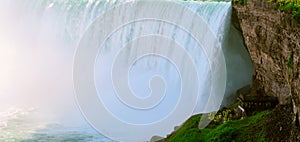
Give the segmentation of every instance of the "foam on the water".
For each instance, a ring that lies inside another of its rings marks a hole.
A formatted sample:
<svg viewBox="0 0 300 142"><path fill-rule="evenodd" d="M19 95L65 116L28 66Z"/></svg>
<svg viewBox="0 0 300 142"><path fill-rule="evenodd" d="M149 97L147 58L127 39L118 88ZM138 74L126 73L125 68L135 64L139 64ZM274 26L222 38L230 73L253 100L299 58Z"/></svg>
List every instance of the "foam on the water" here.
<svg viewBox="0 0 300 142"><path fill-rule="evenodd" d="M112 141L96 132L90 127L88 125L84 127L80 127L76 126L72 127L63 125L58 122L50 122L41 121L41 119L36 119L42 115L38 113L35 108L29 107L24 107L19 108L13 107L8 108L6 111L0 111L0 141L10 142L11 141L54 141L71 141L94 142L112 142Z"/></svg>

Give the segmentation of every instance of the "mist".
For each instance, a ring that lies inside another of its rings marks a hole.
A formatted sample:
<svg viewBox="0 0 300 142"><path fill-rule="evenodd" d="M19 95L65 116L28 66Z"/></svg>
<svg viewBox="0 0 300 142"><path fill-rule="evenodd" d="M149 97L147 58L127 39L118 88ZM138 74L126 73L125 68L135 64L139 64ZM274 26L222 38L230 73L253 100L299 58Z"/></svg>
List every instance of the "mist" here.
<svg viewBox="0 0 300 142"><path fill-rule="evenodd" d="M59 30L64 31L60 25L58 14L54 10L46 9L32 9L29 3L18 1L2 1L0 8L0 69L0 107L5 109L5 107L21 107L26 106L33 107L44 116L52 121L62 121L78 123L82 123L82 116L77 108L73 93L72 78L72 68L73 56L76 44L61 37L63 36Z"/></svg>
<svg viewBox="0 0 300 142"><path fill-rule="evenodd" d="M142 124L154 122L142 108L139 116L136 110L126 106L116 98L114 86L110 88L106 86L112 84L110 68L113 64L114 53L118 53L121 47L130 41L134 41L140 37L147 37L138 42L136 47L146 47L144 48L127 48L119 62L122 65L129 64L129 60L133 61L141 51L154 50L162 44L166 52L180 62L176 67L170 67L168 60L145 58L141 58L141 62L136 64L128 75L130 79L133 90L138 90L137 93L144 93L141 98L148 94L152 91L148 81L154 76L160 73L165 77L165 82L154 84L154 88L163 88L169 85L169 90L165 91L169 99L159 105L165 105L168 111L159 108L151 115L156 122L168 116L180 100L181 92L181 83L186 86L185 101L180 105L195 104L196 108L191 110L191 114L206 113L219 109L220 105L218 101L224 98L223 105L231 103L235 98L230 96L238 89L251 83L251 76L253 68L248 53L244 47L240 33L231 26L230 20L231 2L211 2L187 3L185 6L191 9L193 15L176 15L179 24L189 25L190 30L200 35L204 32L205 36L199 36L201 44L188 32L176 25L167 22L163 24L156 20L133 22L115 31L105 46L109 46L105 52L100 52L103 58L99 58L95 68L97 72L95 81L97 88L106 93L102 96L108 100L113 99L119 103L104 100L108 109L112 108L114 114L120 114L119 118L124 117L126 122L133 120ZM134 18L135 14L119 15L127 12L137 13L134 8L147 14L147 10L138 8L143 6L130 1L128 7L106 19L111 20L103 24L103 27L98 27L97 22L101 23L101 19L96 18L110 8L123 3L116 0L108 1L100 1L87 0L83 1L19 0L2 0L0 8L0 111L13 107L22 108L27 107L32 108L38 115L38 120L47 123L57 123L69 126L89 126L81 113L76 101L73 85L73 66L75 53L78 47L93 46L97 47L103 30L109 29L113 23L117 23L119 19ZM173 130L174 125L180 125L189 115L179 116L169 117L170 118L179 119L175 122L169 121L170 127L162 128L156 127L133 133L133 135L141 134L140 139L150 139L150 136L157 132L161 135L165 135ZM104 128L99 129L113 134L114 128L118 127L117 135L122 134L123 140L138 140L126 133L127 129L118 123L114 123L111 132ZM154 7L141 7L155 9L164 14L164 10L174 10L174 5L150 5ZM127 84L118 80L125 73L122 69L117 68L116 77L117 82L121 82L121 89L127 90ZM108 124L115 122L111 119L103 119L104 113L98 113L96 121L102 120L99 124L106 122L105 126L112 127ZM195 68L188 68L186 60L191 56L195 58L189 62L197 62ZM77 73L85 69L86 62L80 60ZM176 50L172 40L177 40L180 46L187 50ZM176 70L178 66L182 70L183 82L178 82L180 76ZM93 102L90 97L82 96L81 101ZM202 25L193 26L193 18L199 21ZM212 48L211 52L209 60L205 48ZM84 37L86 31L94 36L91 40L89 36ZM211 88L215 83L225 88ZM96 111L90 109L86 111L94 116ZM148 35L161 36L158 40ZM85 84L88 91L91 84ZM96 24L87 29L96 20ZM215 64L210 66L212 58ZM186 51L190 55L182 55ZM226 65L227 70L216 70L225 68ZM195 69L193 75L190 69ZM1 114L0 116L0 129L1 127ZM79 76L77 81L81 83ZM211 98L210 94L216 95ZM92 95L86 92L87 96ZM161 41L161 37L166 37ZM212 76L216 76L212 81ZM131 110L132 115L128 115Z"/></svg>

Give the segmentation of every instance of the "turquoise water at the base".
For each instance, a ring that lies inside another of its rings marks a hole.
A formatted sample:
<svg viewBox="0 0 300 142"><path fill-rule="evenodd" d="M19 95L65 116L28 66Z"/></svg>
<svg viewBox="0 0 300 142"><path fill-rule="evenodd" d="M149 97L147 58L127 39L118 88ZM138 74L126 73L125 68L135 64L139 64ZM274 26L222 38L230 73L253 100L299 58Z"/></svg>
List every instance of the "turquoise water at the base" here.
<svg viewBox="0 0 300 142"><path fill-rule="evenodd" d="M49 122L41 121L36 117L38 113L31 108L10 108L6 110L1 112L0 113L0 142L111 142L113 141L103 136L91 127L89 125L73 126L68 126L53 122Z"/></svg>
<svg viewBox="0 0 300 142"><path fill-rule="evenodd" d="M60 127L57 127L55 128L47 128L43 130L39 130L34 132L25 132L24 130L23 134L21 134L17 135L19 130L15 130L11 129L2 130L0 140L2 142L10 142L14 141L19 142L109 142L113 141L103 136L96 132L91 128L83 128L77 127L79 128Z"/></svg>

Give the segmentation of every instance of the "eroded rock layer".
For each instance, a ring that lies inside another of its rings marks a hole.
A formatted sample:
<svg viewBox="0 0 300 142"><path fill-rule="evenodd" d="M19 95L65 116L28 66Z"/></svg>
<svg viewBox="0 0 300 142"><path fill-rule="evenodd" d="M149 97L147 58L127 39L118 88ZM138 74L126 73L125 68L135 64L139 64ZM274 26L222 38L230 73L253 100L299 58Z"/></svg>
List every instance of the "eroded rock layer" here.
<svg viewBox="0 0 300 142"><path fill-rule="evenodd" d="M279 98L279 103L285 105L291 104L293 107L293 122L292 124L295 129L291 134L291 136L299 140L299 133L295 131L299 129L300 99L300 66L299 68L300 63L299 59L300 55L300 21L296 21L291 14L279 11L276 4L268 2L264 0L248 0L247 4L233 4L233 16L232 20L235 26L242 32L245 43L250 53L254 65L255 71L253 78L253 91L258 94L275 96Z"/></svg>

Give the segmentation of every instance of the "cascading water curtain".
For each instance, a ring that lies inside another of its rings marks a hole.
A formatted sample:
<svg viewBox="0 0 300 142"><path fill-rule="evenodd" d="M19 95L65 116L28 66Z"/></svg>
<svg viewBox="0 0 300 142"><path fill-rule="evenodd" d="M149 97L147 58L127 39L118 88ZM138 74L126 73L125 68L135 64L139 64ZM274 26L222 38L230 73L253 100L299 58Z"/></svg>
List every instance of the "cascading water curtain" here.
<svg viewBox="0 0 300 142"><path fill-rule="evenodd" d="M19 112L8 114L18 115L18 126L23 129L21 134L14 126L16 122L8 117L0 116L0 140L52 140L57 141L69 139L88 141L147 141L154 135L165 136L172 132L173 128L181 124L193 114L218 111L222 106L231 103L234 99L233 95L236 90L251 83L251 78L253 67L241 35L230 23L231 11L231 3L219 1L179 1L107 0L74 0L70 1L56 0L4 0L0 7L0 19L7 19L0 23L0 62L5 71L0 75L1 93L0 99L11 106L2 112L10 112L16 109L27 114L21 116ZM200 128L204 127L209 123L209 119L202 119ZM22 135L22 137L15 137L13 133ZM29 126L24 124L34 124Z"/></svg>

